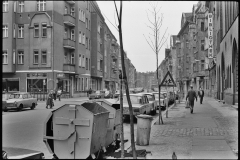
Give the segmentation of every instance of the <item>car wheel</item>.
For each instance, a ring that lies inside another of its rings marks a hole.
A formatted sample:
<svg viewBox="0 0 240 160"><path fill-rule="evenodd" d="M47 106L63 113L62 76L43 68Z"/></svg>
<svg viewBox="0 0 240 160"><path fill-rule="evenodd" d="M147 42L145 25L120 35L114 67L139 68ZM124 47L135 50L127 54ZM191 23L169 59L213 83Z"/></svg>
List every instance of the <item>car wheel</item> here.
<svg viewBox="0 0 240 160"><path fill-rule="evenodd" d="M4 106L3 111L6 112L8 111L6 106L5 108Z"/></svg>
<svg viewBox="0 0 240 160"><path fill-rule="evenodd" d="M35 107L35 103L33 103L31 107L32 111Z"/></svg>
<svg viewBox="0 0 240 160"><path fill-rule="evenodd" d="M18 111L22 111L23 107L23 105L21 104L18 109Z"/></svg>

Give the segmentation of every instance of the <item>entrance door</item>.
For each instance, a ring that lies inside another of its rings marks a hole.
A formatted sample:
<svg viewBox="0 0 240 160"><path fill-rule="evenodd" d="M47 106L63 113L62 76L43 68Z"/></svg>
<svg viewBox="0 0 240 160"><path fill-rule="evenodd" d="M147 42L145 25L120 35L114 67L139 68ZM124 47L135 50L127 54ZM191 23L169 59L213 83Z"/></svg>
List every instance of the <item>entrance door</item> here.
<svg viewBox="0 0 240 160"><path fill-rule="evenodd" d="M221 99L224 100L224 96L225 84L225 69L224 56L222 52L221 66L222 78L222 95Z"/></svg>
<svg viewBox="0 0 240 160"><path fill-rule="evenodd" d="M233 80L233 106L236 102L236 98L235 100L236 93L238 92L238 56L237 47L235 39L234 38L233 45L232 58L233 58L232 60L233 64L232 62L233 67L232 65Z"/></svg>

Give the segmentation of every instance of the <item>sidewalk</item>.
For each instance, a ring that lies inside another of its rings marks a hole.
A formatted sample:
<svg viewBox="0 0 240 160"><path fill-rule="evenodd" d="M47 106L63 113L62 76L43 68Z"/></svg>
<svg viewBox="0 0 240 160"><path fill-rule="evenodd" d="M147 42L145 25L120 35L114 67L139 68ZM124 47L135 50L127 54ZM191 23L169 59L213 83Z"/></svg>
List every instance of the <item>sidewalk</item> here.
<svg viewBox="0 0 240 160"><path fill-rule="evenodd" d="M74 98L63 98L62 100L62 97L60 102L58 99L54 100L54 103L68 102L73 101L82 101L89 100L88 97L78 97ZM46 103L46 101L38 101L39 104L44 103Z"/></svg>
<svg viewBox="0 0 240 160"><path fill-rule="evenodd" d="M158 124L158 120L152 127L151 130L150 141L148 146L140 146L136 145L136 150L146 149L146 151L150 151L152 154L147 154L146 159L172 159L173 152L175 152L178 159L237 159L238 145L238 114L237 110L233 108L229 105L223 104L218 102L212 98L205 97L202 105L199 104L199 100L194 102L195 104L193 114L190 114L190 110L185 108L185 102L177 103L177 105L173 107L169 110L168 117L164 116L163 119L164 124Z"/></svg>

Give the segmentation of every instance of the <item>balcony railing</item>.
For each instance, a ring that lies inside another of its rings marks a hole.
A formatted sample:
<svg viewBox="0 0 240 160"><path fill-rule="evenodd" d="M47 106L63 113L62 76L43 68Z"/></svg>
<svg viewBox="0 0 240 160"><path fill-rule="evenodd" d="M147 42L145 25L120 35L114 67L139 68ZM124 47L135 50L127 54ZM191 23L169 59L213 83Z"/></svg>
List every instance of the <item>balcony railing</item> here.
<svg viewBox="0 0 240 160"><path fill-rule="evenodd" d="M75 72L75 64L63 64L63 71L74 72Z"/></svg>
<svg viewBox="0 0 240 160"><path fill-rule="evenodd" d="M64 39L63 42L63 47L66 48L71 49L75 49L75 41L74 41L70 39Z"/></svg>
<svg viewBox="0 0 240 160"><path fill-rule="evenodd" d="M69 26L75 26L75 17L74 17L69 14L64 14L63 21L64 19L64 24L65 24Z"/></svg>

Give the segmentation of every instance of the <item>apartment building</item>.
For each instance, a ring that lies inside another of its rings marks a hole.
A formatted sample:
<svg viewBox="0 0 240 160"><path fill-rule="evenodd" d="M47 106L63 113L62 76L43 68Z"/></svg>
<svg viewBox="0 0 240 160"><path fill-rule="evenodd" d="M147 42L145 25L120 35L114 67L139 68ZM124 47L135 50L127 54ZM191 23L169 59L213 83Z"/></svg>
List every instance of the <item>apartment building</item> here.
<svg viewBox="0 0 240 160"><path fill-rule="evenodd" d="M239 30L239 11L238 2L232 1L209 1L211 2L206 2L206 6L209 7L209 13L212 13L213 17L213 27L215 31L216 40L213 43L215 48L216 56L216 80L217 84L216 89L217 93L216 94L217 99L222 100L229 104L238 104L238 61L239 59L238 54L239 38L238 40Z"/></svg>

